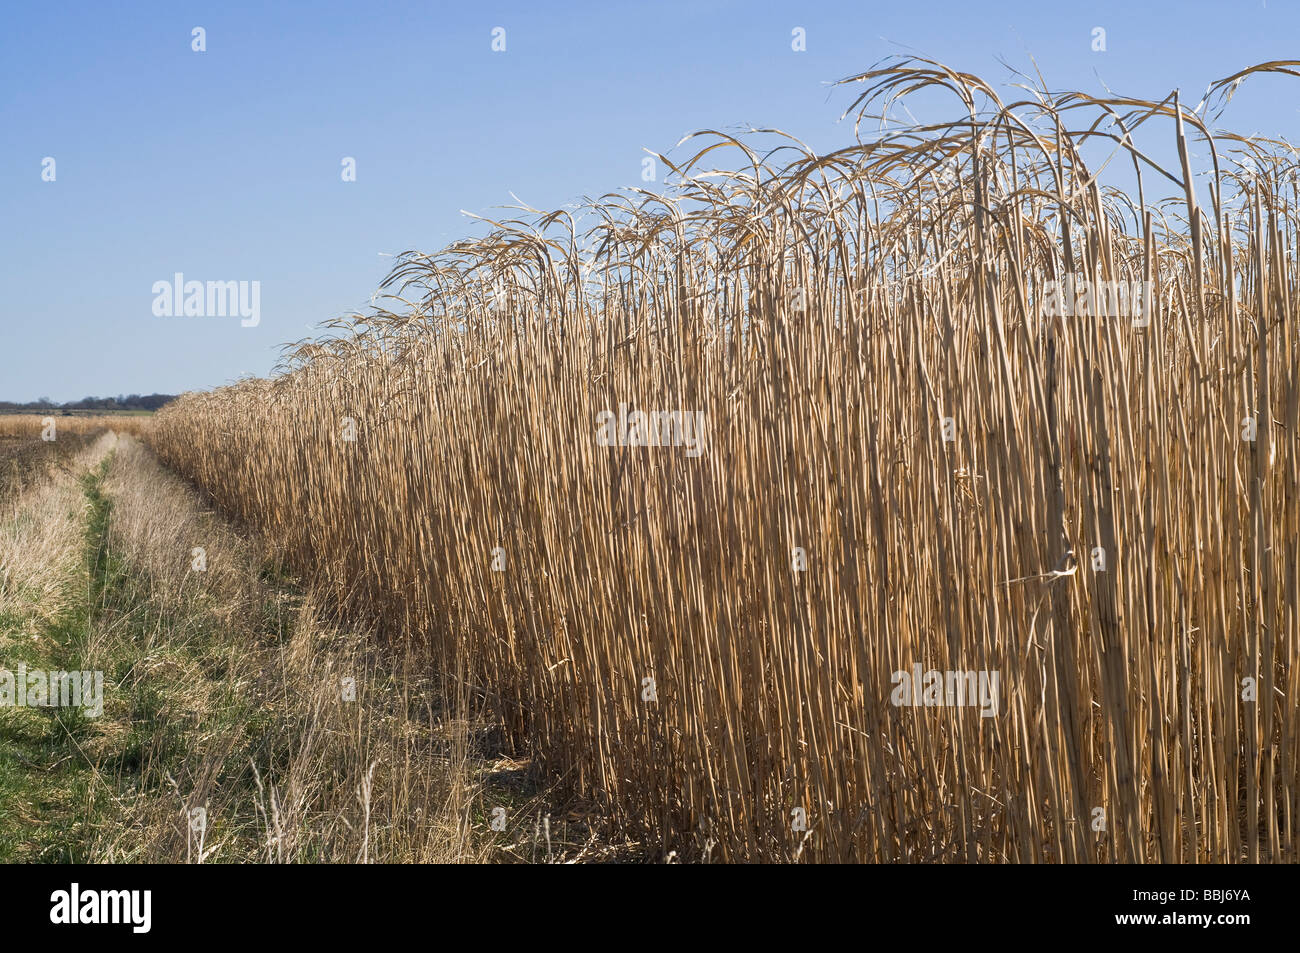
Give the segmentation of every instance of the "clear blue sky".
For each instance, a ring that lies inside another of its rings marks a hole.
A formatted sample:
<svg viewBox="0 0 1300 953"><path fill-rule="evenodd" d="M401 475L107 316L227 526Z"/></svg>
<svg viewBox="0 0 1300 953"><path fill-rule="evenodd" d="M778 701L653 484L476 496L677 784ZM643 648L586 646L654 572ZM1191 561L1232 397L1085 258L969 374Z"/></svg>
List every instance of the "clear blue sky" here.
<svg viewBox="0 0 1300 953"><path fill-rule="evenodd" d="M1053 88L1079 88L1159 97L1178 86L1194 104L1208 82L1263 60L1297 58L1300 20L1295 2L1179 3L781 2L671 2L378 3L11 3L6 6L0 49L0 400L196 390L272 369L281 343L311 335L308 325L364 305L392 262L379 253L435 249L477 227L459 209L483 214L518 197L546 209L639 183L644 146L665 152L684 134L704 127L777 126L824 150L852 141L851 125L835 123L848 100L824 85L896 53L917 52L1000 82L1009 77L1000 59L1027 70L1033 55ZM180 271L189 279L261 281L261 323L245 329L236 318L155 318L151 285ZM1223 121L1233 129L1300 140L1300 84L1271 80L1243 90ZM357 182L340 181L342 157L357 158ZM205 28L207 52L191 51L191 29ZM807 52L791 51L792 28L806 29ZM1091 30L1107 30L1107 52L1091 51ZM491 51L491 30L506 28L506 52ZM56 182L41 181L45 156L56 158Z"/></svg>

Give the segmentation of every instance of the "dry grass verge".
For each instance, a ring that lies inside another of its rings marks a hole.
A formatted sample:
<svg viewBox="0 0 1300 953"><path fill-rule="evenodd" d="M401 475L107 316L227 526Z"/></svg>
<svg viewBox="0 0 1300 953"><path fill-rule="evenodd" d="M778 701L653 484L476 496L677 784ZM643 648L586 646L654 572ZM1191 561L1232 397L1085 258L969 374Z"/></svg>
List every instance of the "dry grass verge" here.
<svg viewBox="0 0 1300 953"><path fill-rule="evenodd" d="M433 679L404 652L380 649L364 629L334 623L311 593L300 592L256 544L202 505L197 495L127 435L107 434L68 465L16 499L0 528L0 665L47 670L98 670L104 673L103 715L95 718L78 709L5 707L0 717L0 859L105 862L466 862L511 855L508 832L491 832L479 796L493 781L479 750L488 732L453 681Z"/></svg>
<svg viewBox="0 0 1300 953"><path fill-rule="evenodd" d="M105 861L452 862L480 859L487 846L476 846L470 830L475 791L468 722L445 703L442 688L399 656L380 655L363 632L330 623L310 595L297 593L250 541L202 506L195 493L161 468L139 443L124 437L102 487L111 509L107 539L108 570L91 654L114 659L122 705L110 711L132 738L105 744L101 759L117 749L121 784L133 774L139 795L124 802L123 823L106 828L91 854Z"/></svg>

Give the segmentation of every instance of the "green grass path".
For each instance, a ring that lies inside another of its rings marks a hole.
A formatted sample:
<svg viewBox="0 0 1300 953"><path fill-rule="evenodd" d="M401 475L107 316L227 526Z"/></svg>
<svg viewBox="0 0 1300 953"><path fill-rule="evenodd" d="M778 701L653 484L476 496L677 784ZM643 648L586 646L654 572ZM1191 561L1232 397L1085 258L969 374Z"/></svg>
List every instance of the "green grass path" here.
<svg viewBox="0 0 1300 953"><path fill-rule="evenodd" d="M0 862L86 862L90 830L98 813L113 799L83 750L88 737L96 728L81 708L0 706ZM79 578L69 581L68 606L51 622L35 626L32 619L0 615L0 629L13 637L1 662L12 673L24 662L28 670L67 671L90 669L84 654L93 623L93 607L105 585L109 567L107 536L110 505L100 488L110 461L106 458L82 478L82 488L89 504L85 528L86 541Z"/></svg>

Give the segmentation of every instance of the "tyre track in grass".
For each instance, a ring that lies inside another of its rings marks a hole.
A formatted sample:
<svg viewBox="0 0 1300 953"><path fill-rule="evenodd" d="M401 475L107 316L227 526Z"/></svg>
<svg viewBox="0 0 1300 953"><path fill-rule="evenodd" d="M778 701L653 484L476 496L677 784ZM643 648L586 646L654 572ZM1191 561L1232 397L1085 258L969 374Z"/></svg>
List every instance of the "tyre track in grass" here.
<svg viewBox="0 0 1300 953"><path fill-rule="evenodd" d="M380 652L368 631L327 617L316 600L281 572L260 541L227 523L137 442L124 436L0 510L0 564L14 571L0 583L0 666L103 671L102 717L69 708L0 706L0 862L450 862L482 859L492 848L472 833L483 815L465 718L450 712L418 658ZM206 546L207 566L193 571L192 547Z"/></svg>
<svg viewBox="0 0 1300 953"><path fill-rule="evenodd" d="M61 467L18 496L5 510L0 527L0 579L0 726L0 862L85 862L94 822L113 796L84 751L98 732L91 698L80 699L89 706L50 707L25 703L44 701L41 691L27 685L32 677L55 671L79 672L88 668L86 654L96 576L102 568L109 505L99 490L111 456L114 437L107 435L75 457L71 467Z"/></svg>

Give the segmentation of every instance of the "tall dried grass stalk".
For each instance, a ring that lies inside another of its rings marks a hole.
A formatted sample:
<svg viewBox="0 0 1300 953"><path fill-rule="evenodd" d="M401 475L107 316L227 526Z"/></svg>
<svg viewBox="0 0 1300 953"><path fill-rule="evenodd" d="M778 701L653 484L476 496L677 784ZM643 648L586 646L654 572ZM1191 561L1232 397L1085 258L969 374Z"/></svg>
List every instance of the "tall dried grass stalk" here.
<svg viewBox="0 0 1300 953"><path fill-rule="evenodd" d="M1297 63L1266 63L1214 85L1204 106L1034 91L1008 105L983 80L914 58L846 79L861 90L849 113L868 120L904 94L950 92L962 105L956 122L881 129L827 156L786 137L762 156L749 139L701 133L664 194L609 195L575 210L524 213L434 255L404 253L387 282L394 304L340 321L336 339L297 344L280 376L186 396L157 415L149 438L160 454L352 604L376 609L402 637L461 647L516 741L625 828L642 831L663 850L718 859L918 861L1279 861L1296 859L1300 733L1297 646L1300 379L1295 328L1297 201L1295 155L1282 144L1210 132L1204 117L1250 73L1295 73ZM597 446L596 415L620 405L707 413L707 452ZM1104 316L1044 317L1046 283L1070 274L1089 281L1153 281L1156 303L1150 327ZM891 674L912 667L1000 672L999 711L891 705ZM1086 159L1104 146L1133 173L1133 190L1108 188ZM1181 168L1164 169L1134 143L1156 127ZM1198 191L1188 150L1195 145L1214 159ZM740 171L712 172L720 148L740 157ZM806 550L807 572L792 570L793 547Z"/></svg>

